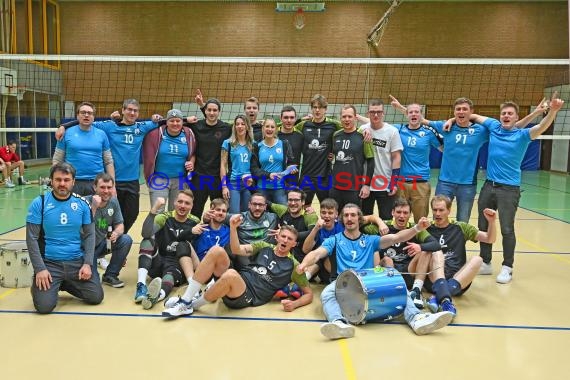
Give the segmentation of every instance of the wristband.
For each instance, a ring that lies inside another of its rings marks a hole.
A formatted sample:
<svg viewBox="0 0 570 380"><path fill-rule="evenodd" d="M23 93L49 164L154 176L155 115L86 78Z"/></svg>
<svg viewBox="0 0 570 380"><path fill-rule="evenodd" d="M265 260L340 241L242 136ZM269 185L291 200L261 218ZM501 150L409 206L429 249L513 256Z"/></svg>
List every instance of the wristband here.
<svg viewBox="0 0 570 380"><path fill-rule="evenodd" d="M413 228L417 233L421 232L421 229L420 229L418 224L415 224L413 227Z"/></svg>
<svg viewBox="0 0 570 380"><path fill-rule="evenodd" d="M388 191L391 192L398 181L399 178L395 178L400 176L400 168L393 168L392 171L389 184L388 187Z"/></svg>

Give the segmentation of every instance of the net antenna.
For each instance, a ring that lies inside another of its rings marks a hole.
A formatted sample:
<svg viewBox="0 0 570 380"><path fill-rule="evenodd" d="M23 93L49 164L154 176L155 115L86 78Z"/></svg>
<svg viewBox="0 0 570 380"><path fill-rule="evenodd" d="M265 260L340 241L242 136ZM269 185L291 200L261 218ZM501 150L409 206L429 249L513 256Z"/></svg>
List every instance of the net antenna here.
<svg viewBox="0 0 570 380"><path fill-rule="evenodd" d="M367 37L367 42L372 45L376 47L378 46L382 37L384 33L385 27L387 26L389 19L392 14L396 9L404 0L392 0L388 2L392 3L382 17L370 31Z"/></svg>

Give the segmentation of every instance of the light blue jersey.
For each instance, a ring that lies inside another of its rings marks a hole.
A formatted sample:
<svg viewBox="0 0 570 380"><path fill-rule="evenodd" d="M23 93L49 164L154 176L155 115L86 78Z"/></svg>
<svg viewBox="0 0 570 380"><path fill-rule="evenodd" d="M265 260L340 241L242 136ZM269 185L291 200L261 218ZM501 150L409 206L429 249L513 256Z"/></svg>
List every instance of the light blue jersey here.
<svg viewBox="0 0 570 380"><path fill-rule="evenodd" d="M430 179L430 171L429 158L432 145L436 150L441 145L434 133L428 129L422 126L417 129L411 129L407 125L395 125L399 132L402 143L404 147L402 154L400 173L401 176L409 177L406 179L411 181L414 175L416 180L421 179L427 181Z"/></svg>
<svg viewBox="0 0 570 380"><path fill-rule="evenodd" d="M377 235L371 235L361 234L359 238L354 240L347 238L342 232L326 239L321 246L327 250L329 257L336 249L337 275L348 269L368 269L374 267L374 252L379 250L379 246L381 237Z"/></svg>
<svg viewBox="0 0 570 380"><path fill-rule="evenodd" d="M229 152L228 161L230 165L229 170L230 176L229 180L235 180L244 176L251 174L250 163L251 165L251 151L246 145L242 145L238 144L234 146L230 146L230 140L226 139L222 144L222 150Z"/></svg>
<svg viewBox="0 0 570 380"><path fill-rule="evenodd" d="M271 173L279 173L283 171L286 160L286 152L284 152L283 141L278 139L275 144L271 147L268 146L262 141L258 143L259 148L258 155L260 166L264 171ZM265 185L265 189L279 189L284 187L282 181L272 181L268 180Z"/></svg>
<svg viewBox="0 0 570 380"><path fill-rule="evenodd" d="M158 127L158 124L151 121L137 122L132 125L127 125L110 121L93 122L93 127L103 130L109 139L110 146L113 157L115 169L116 181L123 182L138 180L140 176L140 159L143 140L145 135L150 131Z"/></svg>
<svg viewBox="0 0 570 380"><path fill-rule="evenodd" d="M530 129L522 129L514 128L510 130L504 129L498 120L492 119L488 119L493 126L490 133L489 148L489 153L487 167L487 179L498 183L516 186L520 186L521 182L521 164L527 149L531 142Z"/></svg>
<svg viewBox="0 0 570 380"><path fill-rule="evenodd" d="M478 165L478 156L481 146L489 140L489 133L490 123L486 122L482 124L471 124L468 128L463 128L453 124L449 133L442 130L445 121L431 121L429 126L436 129L443 136L444 142L444 148L439 180L455 184L470 185L475 184L476 180Z"/></svg>
<svg viewBox="0 0 570 380"><path fill-rule="evenodd" d="M66 200L59 200L53 196L53 192L45 193L44 199L43 214L43 227L45 235L45 258L54 261L67 261L79 259L84 256L84 252L81 246L82 239L80 234L82 226L91 224L92 220L90 207L84 198L73 194ZM42 224L42 197L36 197L29 207L26 222L39 225Z"/></svg>
<svg viewBox="0 0 570 380"><path fill-rule="evenodd" d="M106 135L103 131L92 127L87 131L83 130L77 125L68 129L62 139L57 142L56 148L65 151L65 162L70 163L76 170L76 179L83 180L93 180L97 174L105 171L103 157L103 152L110 151L110 146L109 141Z"/></svg>
<svg viewBox="0 0 570 380"><path fill-rule="evenodd" d="M188 146L186 141L186 137L183 131L178 136L174 137L170 136L168 133L164 133L163 138L160 143L159 149L156 161L155 172L163 173L170 178L178 178L180 175L185 173L185 168L184 166L188 156Z"/></svg>

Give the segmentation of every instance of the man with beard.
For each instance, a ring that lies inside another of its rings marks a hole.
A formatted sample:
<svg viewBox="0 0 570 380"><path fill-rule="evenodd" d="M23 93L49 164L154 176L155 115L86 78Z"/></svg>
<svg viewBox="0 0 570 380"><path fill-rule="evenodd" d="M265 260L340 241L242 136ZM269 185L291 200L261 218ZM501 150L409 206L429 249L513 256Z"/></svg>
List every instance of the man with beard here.
<svg viewBox="0 0 570 380"><path fill-rule="evenodd" d="M363 224L363 217L362 212L356 204L347 204L342 211L342 219L344 226L344 231L333 236L324 241L321 247L308 253L301 264L297 265L297 272L303 274L306 268L314 264L321 258L329 256L336 261L336 267L335 276L348 269L360 270L372 268L380 262L377 252L399 242L407 241L430 225L428 221L424 216L413 228L406 229L394 234L388 234L383 236L362 234L359 227ZM321 325L321 334L330 339L337 339L354 337L355 329L342 314L340 306L335 294L336 280L325 287L321 295L323 310L328 322ZM452 314L448 312L442 312L435 314L421 313L409 297L406 297L406 304L403 315L406 321L415 333L419 335L428 334L447 325L452 320Z"/></svg>
<svg viewBox="0 0 570 380"><path fill-rule="evenodd" d="M120 288L125 285L118 277L120 271L126 260L128 254L132 245L132 239L129 235L125 233L122 214L117 198L112 195L114 187L114 181L112 177L105 173L100 173L95 178L95 195L87 199L90 201L94 216L96 236L95 251L95 257L94 268L97 264L97 260L104 257L107 253L107 239L109 239L111 252L111 258L102 277L102 282L105 284L115 288Z"/></svg>
<svg viewBox="0 0 570 380"><path fill-rule="evenodd" d="M157 214L166 202L164 198L158 198L144 221L141 233L143 239L140 245L138 268L138 278L135 299L135 303L142 303L143 309L150 309L158 302L168 296L174 286L178 286L193 275L193 264L197 263L197 258L194 252L195 261L189 260L178 260L183 256L188 256L188 252L193 252L189 241L193 236L193 229L200 222L198 218L190 214L194 198L192 192L186 189L179 192L174 203L174 210ZM147 275L153 279L147 287L146 282Z"/></svg>
<svg viewBox="0 0 570 380"><path fill-rule="evenodd" d="M282 226L277 235L277 244L273 245L263 242L255 242L251 244L239 244L237 228L243 221L242 215L234 215L230 220L230 242L231 250L235 255L251 257L251 264L238 270L230 269L230 261L225 251L221 248L215 247L208 253L191 280L183 296L171 307L164 310L162 315L170 319L192 314L196 310L208 303L212 303L221 298L226 306L233 309L239 309L252 306L259 306L269 302L277 290L292 281L296 283L305 293L297 300L286 300L282 303L284 311L292 311L296 308L309 304L312 300L313 295L305 276L294 271L298 263L289 251L296 245L297 235L295 228L291 226ZM203 293L198 295L201 287L213 277L218 280Z"/></svg>
<svg viewBox="0 0 570 380"><path fill-rule="evenodd" d="M57 163L49 170L53 191L37 197L32 202L29 208L26 223L26 242L34 273L31 292L35 309L42 314L51 313L58 303L58 291L64 290L88 304L98 304L102 302L104 295L99 276L93 274L95 234L91 211L86 201L71 191L74 185L75 170L69 163Z"/></svg>

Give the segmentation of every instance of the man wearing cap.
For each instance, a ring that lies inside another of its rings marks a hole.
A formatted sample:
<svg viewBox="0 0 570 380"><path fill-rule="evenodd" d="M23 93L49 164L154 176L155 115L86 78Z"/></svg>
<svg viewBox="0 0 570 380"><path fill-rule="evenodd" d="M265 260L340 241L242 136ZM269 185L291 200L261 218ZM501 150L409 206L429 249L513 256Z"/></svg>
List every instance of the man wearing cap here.
<svg viewBox="0 0 570 380"><path fill-rule="evenodd" d="M194 170L196 142L193 131L183 125L184 116L179 109L170 109L166 117L166 125L152 131L147 134L143 142L143 162L145 179L149 188L150 201L151 207L155 204L157 199L161 197L168 199L168 209L172 211L177 193L184 188L189 188L185 183L187 173ZM165 210L157 210L161 212Z"/></svg>
<svg viewBox="0 0 570 380"><path fill-rule="evenodd" d="M223 141L231 136L231 125L220 120L221 104L218 99L213 98L206 100L204 108L205 119L198 120L189 124L191 130L193 131L196 138L196 164L191 181L195 198L193 208L191 213L199 217L202 215L206 201L210 198L210 200L223 197L220 184L220 172L221 148Z"/></svg>

